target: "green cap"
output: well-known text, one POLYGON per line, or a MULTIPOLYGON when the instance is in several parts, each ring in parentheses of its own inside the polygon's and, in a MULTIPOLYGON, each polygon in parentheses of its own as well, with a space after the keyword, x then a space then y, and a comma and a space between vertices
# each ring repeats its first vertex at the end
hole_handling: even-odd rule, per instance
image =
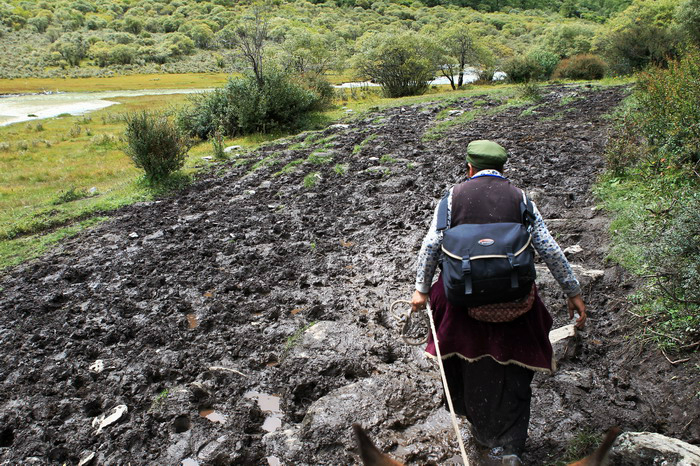
POLYGON ((504 165, 508 158, 506 150, 500 145, 492 141, 486 140, 476 140, 469 143, 467 149, 467 155, 466 160, 474 166, 481 169, 501 169, 504 165))

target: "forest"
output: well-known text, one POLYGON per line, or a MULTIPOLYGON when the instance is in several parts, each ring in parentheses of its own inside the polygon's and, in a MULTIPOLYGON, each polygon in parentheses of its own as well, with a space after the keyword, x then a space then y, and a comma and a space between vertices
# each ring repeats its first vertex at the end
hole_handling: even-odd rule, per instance
POLYGON ((322 74, 332 72, 352 79, 359 76, 353 60, 373 37, 410 32, 417 35, 424 55, 441 48, 437 64, 455 62, 455 36, 467 36, 478 53, 471 56, 469 65, 492 69, 517 68, 513 61, 526 57, 538 63, 549 76, 560 60, 581 54, 599 55, 613 75, 626 74, 675 55, 687 36, 698 39, 697 23, 698 11, 697 0, 636 0, 567 1, 535 0, 456 1, 436 2, 405 1, 273 2, 251 4, 228 1, 94 1, 86 0, 49 2, 12 0, 0 2, 0 43, 5 51, 0 60, 0 78, 104 76, 135 73, 236 72, 246 67, 230 49, 230 37, 257 17, 263 16, 267 23, 269 43, 266 52, 272 62, 281 69, 322 74))

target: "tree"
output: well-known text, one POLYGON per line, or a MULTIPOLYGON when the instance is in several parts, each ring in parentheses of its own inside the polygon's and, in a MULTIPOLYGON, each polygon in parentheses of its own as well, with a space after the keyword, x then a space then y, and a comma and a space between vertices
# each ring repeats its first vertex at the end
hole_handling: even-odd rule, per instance
POLYGON ((291 29, 285 33, 286 38, 281 45, 281 59, 283 67, 295 73, 316 78, 321 77, 328 70, 337 68, 342 57, 339 48, 339 40, 336 36, 314 32, 306 28, 297 27, 291 29))
POLYGON ((244 17, 242 21, 234 26, 229 26, 219 31, 218 38, 218 42, 223 48, 236 50, 239 57, 245 61, 250 65, 260 87, 264 86, 263 61, 265 47, 269 38, 269 21, 267 17, 267 12, 264 7, 258 4, 253 7, 249 15, 244 17))
POLYGON ((603 50, 612 68, 618 72, 626 74, 642 69, 650 64, 665 65, 669 59, 677 56, 679 41, 678 35, 672 28, 673 17, 677 4, 676 0, 635 0, 629 7, 609 21, 606 28, 596 39, 596 48, 603 50))
POLYGON ((88 50, 88 45, 81 34, 77 33, 68 33, 64 35, 52 45, 52 50, 59 52, 69 65, 74 66, 78 66, 81 60, 85 57, 88 50))
POLYGON ((680 4, 675 13, 676 20, 679 24, 682 30, 690 41, 696 45, 700 45, 700 0, 687 0, 680 4))
POLYGON ((360 40, 359 52, 355 57, 355 67, 364 78, 373 80, 381 84, 384 92, 388 97, 398 97, 421 94, 426 91, 437 67, 437 60, 439 56, 436 45, 427 37, 411 31, 394 33, 385 32, 366 35, 360 40))
POLYGON ((440 51, 440 71, 449 81, 453 90, 464 85, 464 74, 467 66, 476 66, 485 64, 486 60, 486 53, 484 49, 478 45, 469 32, 466 24, 454 24, 444 29, 439 35, 440 51), (455 84, 455 76, 457 76, 457 81, 455 84))

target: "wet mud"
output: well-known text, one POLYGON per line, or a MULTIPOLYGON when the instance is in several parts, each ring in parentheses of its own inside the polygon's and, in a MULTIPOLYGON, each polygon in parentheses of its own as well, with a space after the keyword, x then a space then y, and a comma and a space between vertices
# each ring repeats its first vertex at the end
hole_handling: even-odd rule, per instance
MULTIPOLYGON (((597 206, 590 187, 605 165, 602 155, 610 120, 606 117, 622 99, 626 89, 551 86, 540 104, 515 107, 486 96, 376 111, 346 124, 268 144, 250 157, 231 160, 170 199, 134 205, 116 212, 111 220, 64 243, 40 259, 5 272, 0 281, 0 464, 356 464, 351 423, 362 423, 380 448, 410 464, 446 464, 458 456, 435 365, 423 357, 421 348, 404 345, 388 309, 393 300, 408 298, 413 288, 415 257, 435 204, 446 188, 465 177, 464 152, 470 139, 493 139, 511 150, 507 176, 531 194, 579 273, 591 314, 576 350, 554 376, 536 375, 526 464, 552 464, 581 432, 601 433, 614 424, 631 431, 647 430, 699 443, 697 382, 684 366, 673 366, 656 350, 641 347, 628 338, 632 318, 625 300, 635 283, 623 270, 606 262, 609 220, 597 206), (449 127, 440 138, 423 137, 439 124, 477 108, 481 116, 449 127)), ((558 326, 567 323, 564 296, 544 272, 540 290, 558 326)))

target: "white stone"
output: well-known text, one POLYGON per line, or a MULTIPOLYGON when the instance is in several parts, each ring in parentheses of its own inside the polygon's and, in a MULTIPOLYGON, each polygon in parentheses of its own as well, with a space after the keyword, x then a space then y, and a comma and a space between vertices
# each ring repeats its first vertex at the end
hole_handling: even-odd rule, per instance
POLYGON ((128 412, 128 409, 126 405, 119 405, 111 410, 110 414, 106 416, 103 414, 95 418, 92 422, 92 426, 97 428, 96 435, 101 433, 104 428, 109 426, 117 422, 122 416, 128 412))
POLYGON ((104 361, 100 359, 98 359, 89 366, 89 370, 94 373, 98 374, 104 371, 104 361))
POLYGON ((135 239, 139 237, 138 233, 134 232, 133 231, 130 235, 129 233, 129 238, 135 239))
POLYGON ((349 128, 350 125, 346 124, 334 124, 329 126, 331 127, 330 128, 342 129, 346 129, 349 128))
POLYGON ((229 146, 225 148, 224 147, 224 152, 227 153, 237 150, 241 150, 241 146, 239 145, 232 145, 234 146, 229 146))
POLYGON ((580 245, 576 244, 578 245, 573 245, 568 247, 563 250, 563 253, 567 255, 572 254, 570 255, 577 254, 583 251, 583 249, 580 245))
POLYGON ((87 455, 80 460, 78 464, 78 466, 84 466, 91 462, 95 457, 95 452, 91 452, 91 453, 87 455))
POLYGON ((633 460, 637 464, 642 464, 670 466, 700 466, 700 447, 685 442, 674 438, 667 437, 657 433, 643 432, 624 432, 617 440, 611 452, 611 458, 620 457, 633 460))
POLYGON ((213 157, 211 156, 203 156, 202 158, 201 156, 202 160, 208 161, 213 160, 213 157))
POLYGON ((576 334, 576 329, 574 325, 570 324, 550 331, 549 335, 549 339, 551 344, 555 344, 564 339, 574 337, 576 334))
POLYGON ((555 361, 562 361, 570 358, 576 355, 579 347, 579 338, 575 326, 570 324, 551 331, 550 332, 549 337, 553 350, 553 354, 555 361))

